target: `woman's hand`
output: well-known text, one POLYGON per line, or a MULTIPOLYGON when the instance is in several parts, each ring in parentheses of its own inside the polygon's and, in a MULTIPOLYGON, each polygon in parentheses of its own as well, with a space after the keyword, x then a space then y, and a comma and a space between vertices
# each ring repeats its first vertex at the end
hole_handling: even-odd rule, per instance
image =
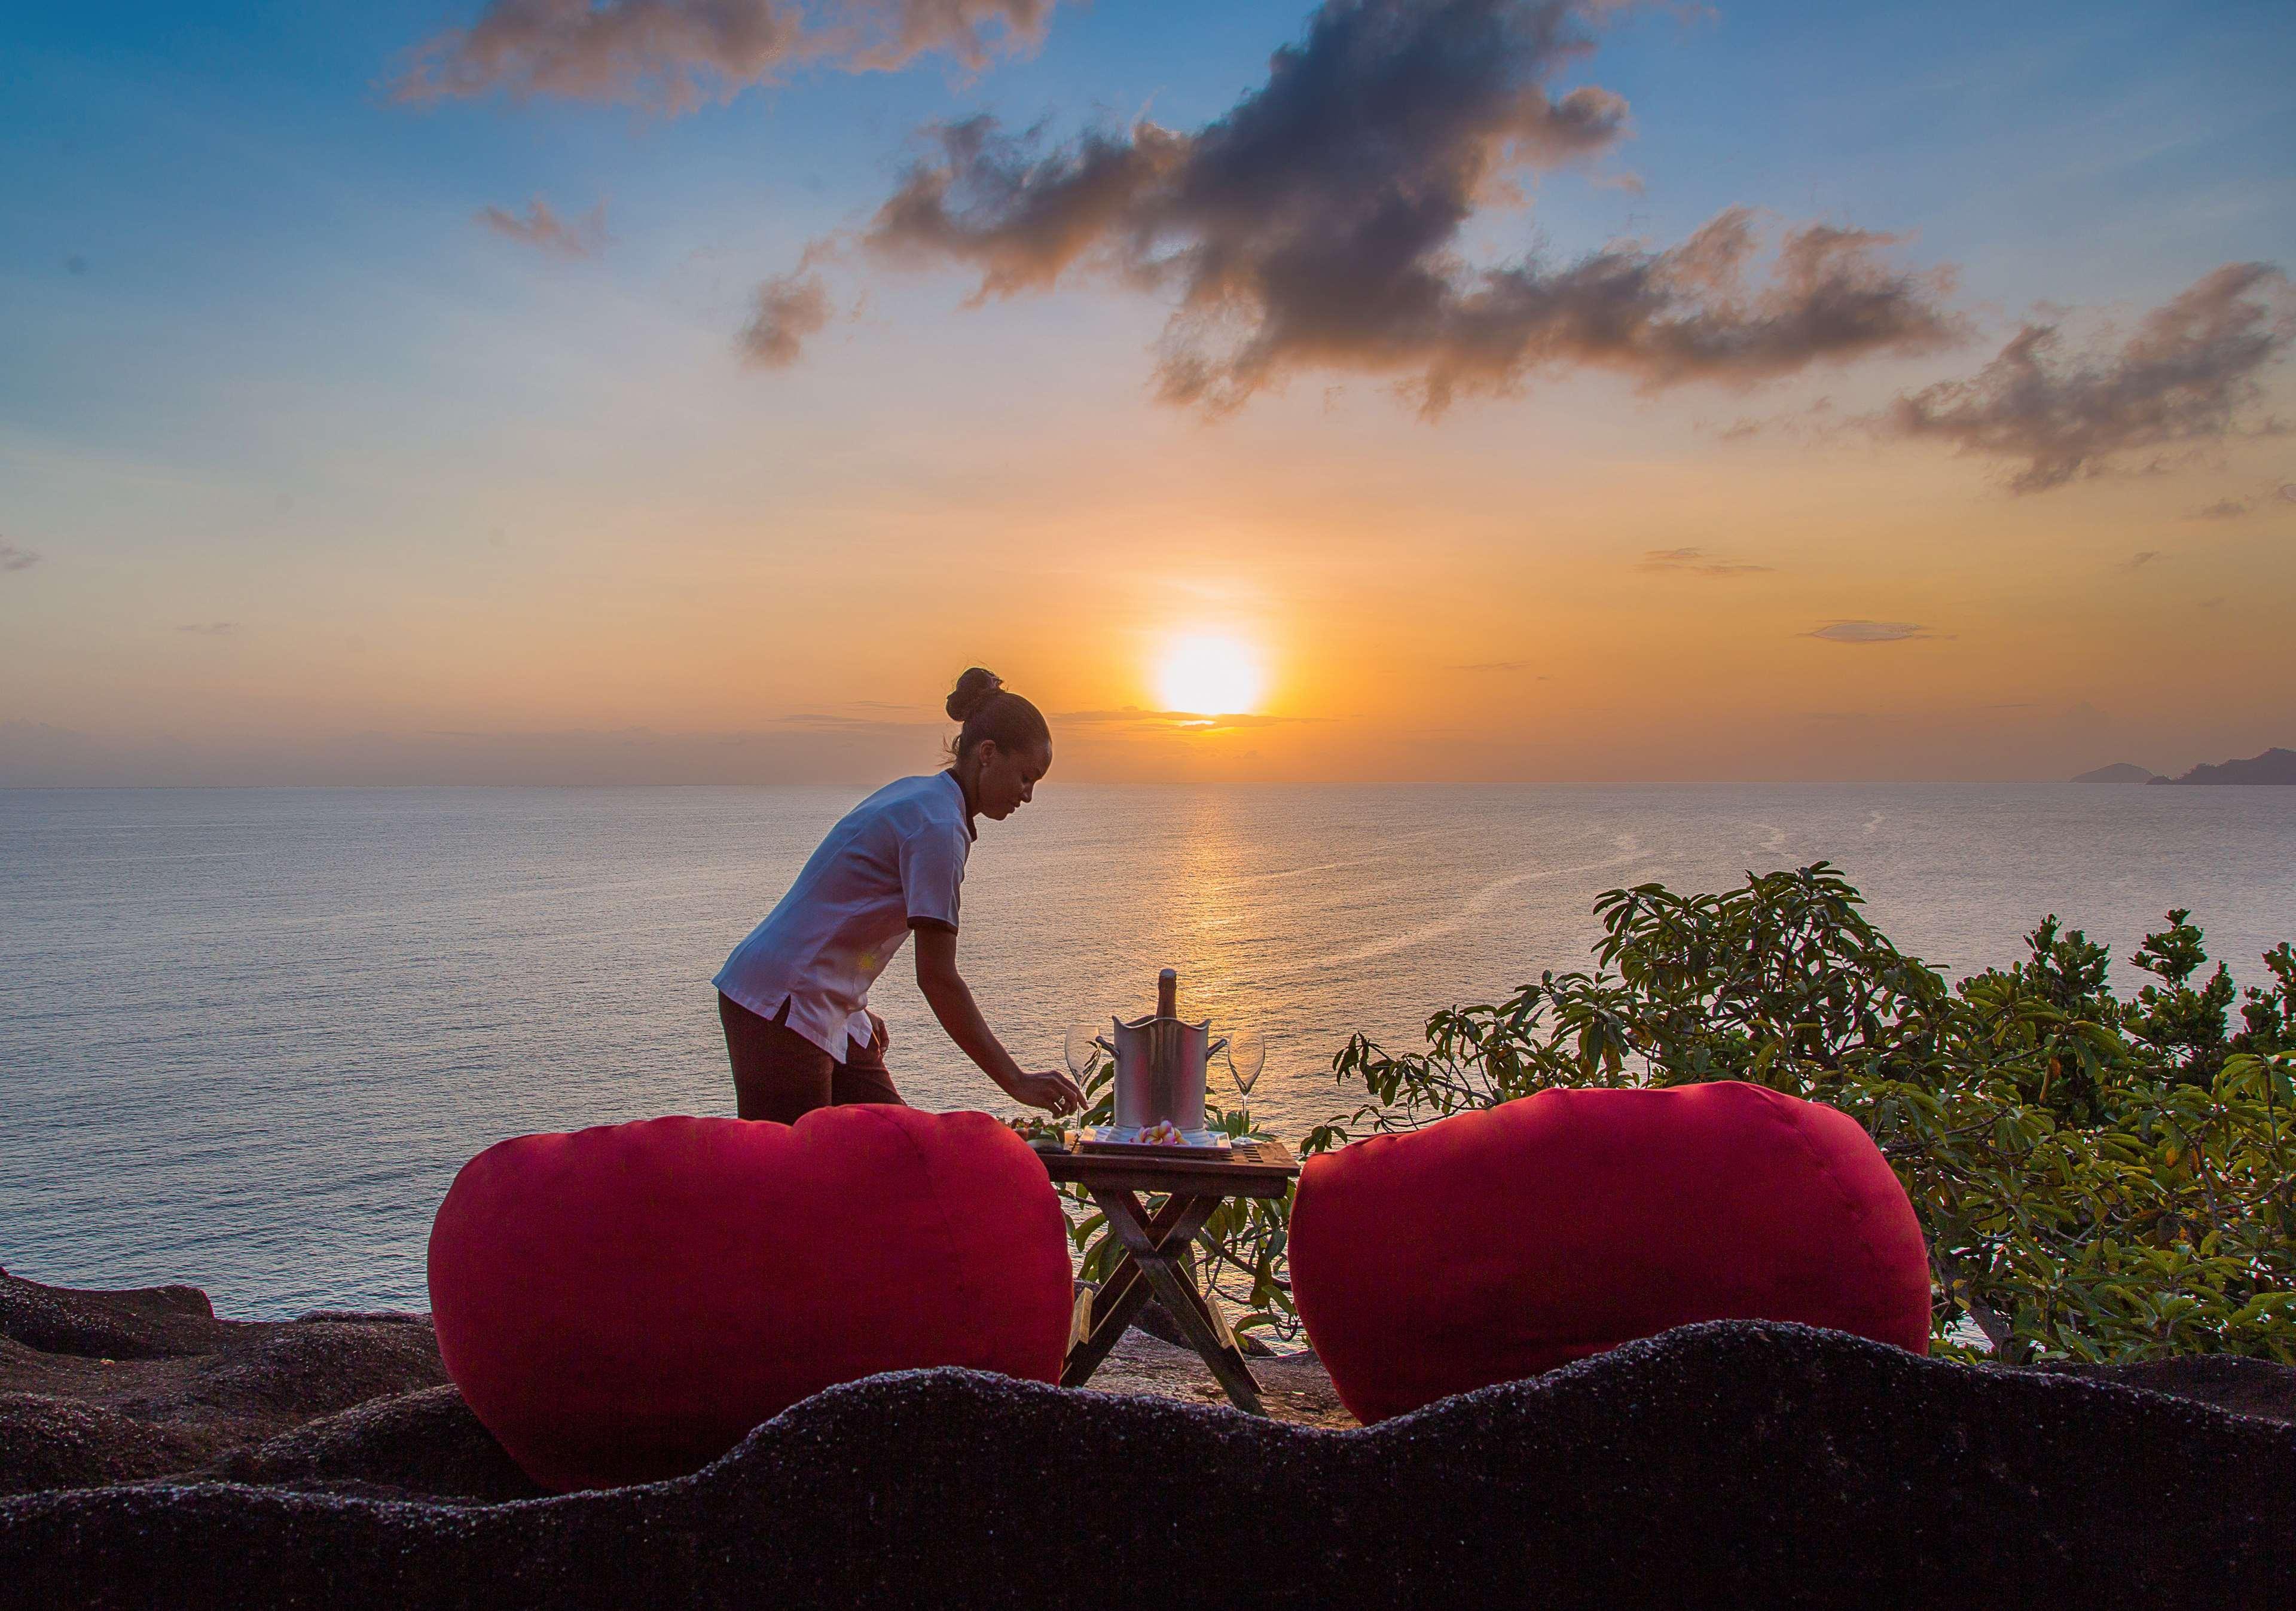
POLYGON ((1046 1109, 1058 1116, 1081 1110, 1085 1104, 1081 1091, 1067 1075, 1051 1070, 1041 1072, 1016 1071, 1004 1085, 1009 1096, 1027 1106, 1046 1109))
POLYGON ((1070 1077, 1055 1071, 1030 1072, 1021 1069, 987 1026, 955 965, 955 932, 924 927, 915 932, 916 977, 922 994, 953 1041, 1008 1095, 1022 1104, 1060 1115, 1078 1111, 1085 1106, 1082 1092, 1070 1077))

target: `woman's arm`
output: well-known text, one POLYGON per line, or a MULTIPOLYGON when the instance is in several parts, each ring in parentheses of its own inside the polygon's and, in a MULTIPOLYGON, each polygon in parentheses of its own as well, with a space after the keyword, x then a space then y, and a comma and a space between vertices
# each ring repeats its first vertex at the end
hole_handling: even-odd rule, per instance
POLYGON ((1058 1071, 1034 1073, 1022 1070, 989 1029, 955 963, 956 933, 931 927, 915 929, 917 983, 948 1036, 1006 1093, 1022 1104, 1062 1113, 1082 1108, 1083 1096, 1072 1080, 1058 1071))

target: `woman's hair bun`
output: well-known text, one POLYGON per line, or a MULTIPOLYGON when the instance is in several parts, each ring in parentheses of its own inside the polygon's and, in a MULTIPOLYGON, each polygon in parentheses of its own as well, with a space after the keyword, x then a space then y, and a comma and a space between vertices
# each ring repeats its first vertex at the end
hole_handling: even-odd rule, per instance
POLYGON ((976 666, 968 669, 961 675, 945 704, 946 712, 951 719, 961 723, 971 720, 1002 687, 1002 679, 984 668, 976 666))

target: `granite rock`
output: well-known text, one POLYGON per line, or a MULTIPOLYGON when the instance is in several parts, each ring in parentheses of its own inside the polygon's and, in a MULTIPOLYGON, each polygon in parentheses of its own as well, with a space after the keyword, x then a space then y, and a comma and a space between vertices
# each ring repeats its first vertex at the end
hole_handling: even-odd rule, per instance
POLYGON ((1167 1400, 1058 1389, 954 1370, 897 1373, 832 1389, 791 1408, 697 1476, 641 1487, 493 1506, 429 1504, 208 1482, 37 1493, 0 1501, 0 1575, 34 1604, 547 1607, 1029 1605, 1300 1607, 1501 1604, 1603 1607, 1696 1604, 2188 1604, 2269 1607, 2296 1600, 2296 1428, 2115 1383, 1929 1360, 1840 1334, 1764 1322, 1718 1322, 1679 1329, 1536 1378, 1461 1395, 1367 1430, 1323 1431, 1167 1400))

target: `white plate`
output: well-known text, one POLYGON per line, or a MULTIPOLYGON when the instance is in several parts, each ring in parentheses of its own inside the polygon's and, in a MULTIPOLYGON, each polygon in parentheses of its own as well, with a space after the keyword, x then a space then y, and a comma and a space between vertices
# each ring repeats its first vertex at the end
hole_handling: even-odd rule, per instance
POLYGON ((1183 1149, 1227 1150, 1231 1149, 1231 1141, 1226 1134, 1204 1129, 1182 1132, 1178 1143, 1148 1143, 1141 1141, 1144 1127, 1088 1127, 1081 1133, 1080 1140, 1086 1144, 1139 1146, 1149 1148, 1168 1147, 1177 1151, 1183 1149))

